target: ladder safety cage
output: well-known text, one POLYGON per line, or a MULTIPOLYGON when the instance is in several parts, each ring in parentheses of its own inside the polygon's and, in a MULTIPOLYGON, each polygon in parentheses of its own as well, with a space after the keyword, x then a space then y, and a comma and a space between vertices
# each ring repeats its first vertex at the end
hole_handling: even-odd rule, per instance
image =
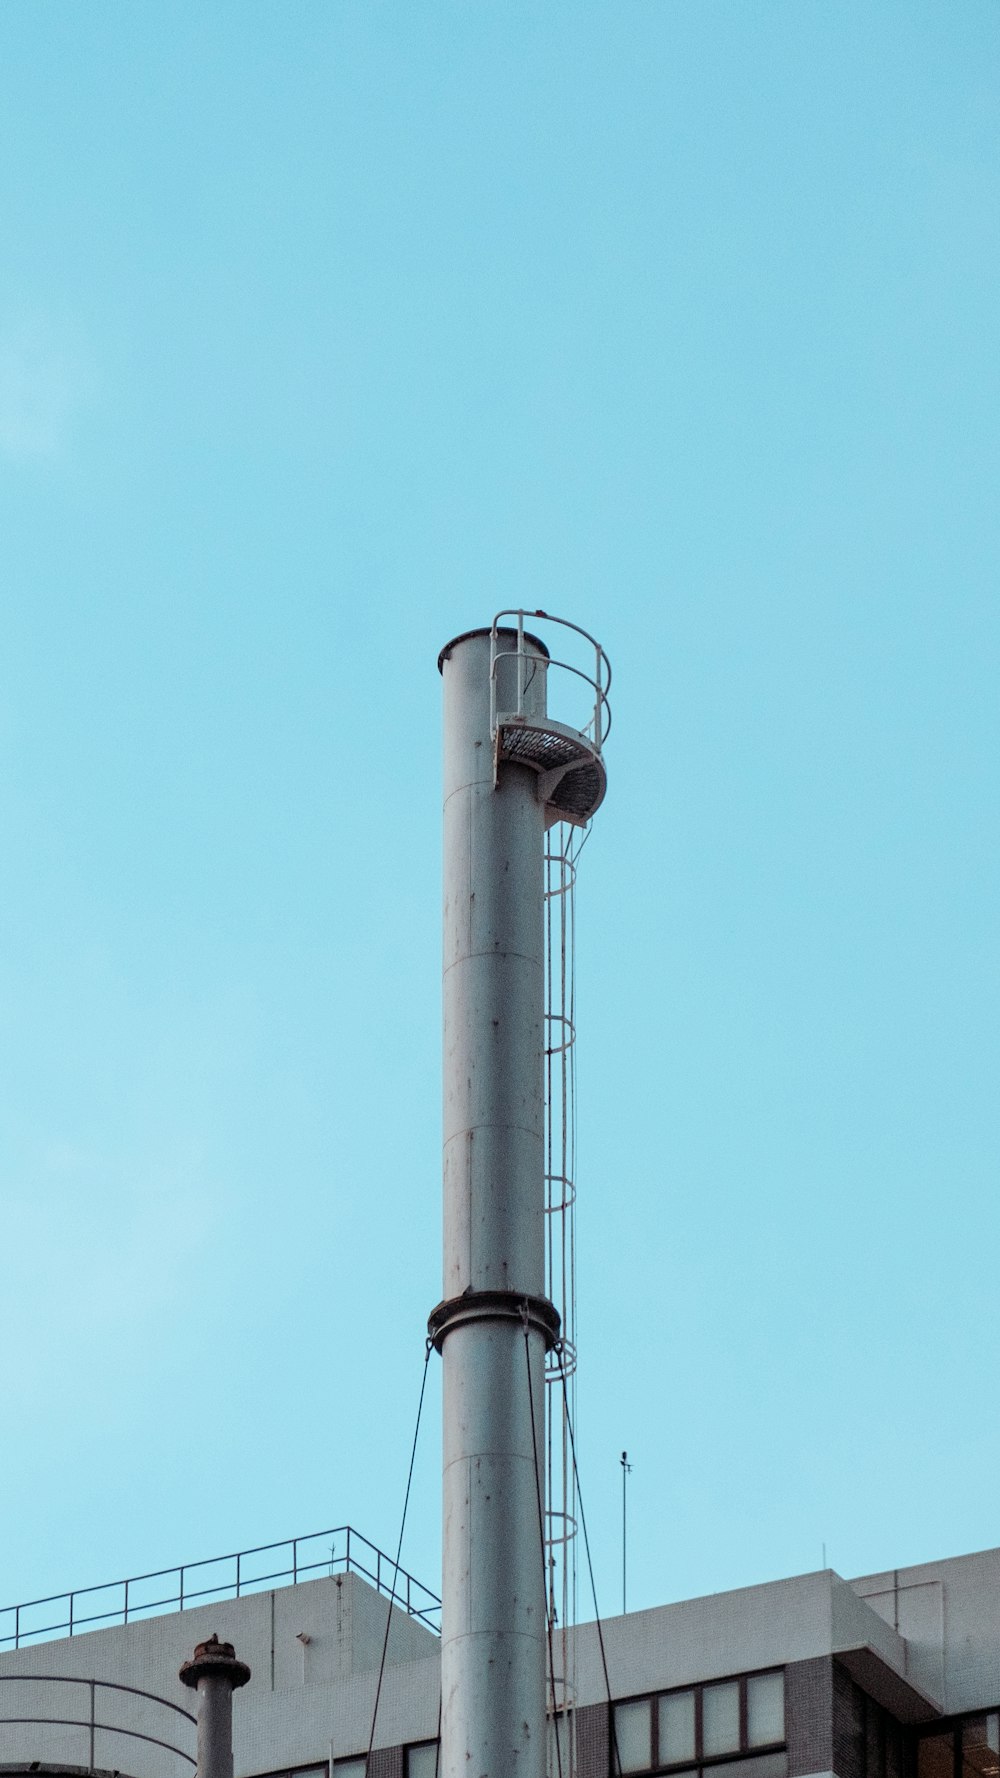
POLYGON ((538 797, 546 805, 547 826, 561 820, 584 828, 602 801, 607 783, 601 752, 611 728, 610 688, 612 668, 603 649, 593 636, 579 625, 544 612, 511 608, 496 613, 490 631, 490 718, 494 755, 494 783, 503 759, 529 766, 539 774, 538 797), (530 709, 527 694, 538 670, 544 671, 548 688, 551 674, 566 675, 588 687, 586 718, 575 726, 530 709), (547 650, 525 632, 525 617, 574 633, 593 651, 593 666, 586 669, 547 650), (501 686, 500 663, 513 661, 514 675, 504 674, 501 686), (501 629, 503 619, 514 619, 514 623, 501 629), (514 647, 506 645, 512 630, 514 647))
POLYGON ((560 1344, 546 1355, 546 1478, 544 1532, 546 1604, 551 1655, 550 1692, 552 1712, 562 1720, 562 1778, 576 1778, 575 1706, 577 1698, 574 1627, 577 1620, 577 1500, 568 1412, 575 1417, 577 1351, 575 1274, 576 1128, 575 891, 578 855, 587 835, 571 822, 551 828, 545 850, 545 1005, 544 1009, 546 1290, 561 1318, 560 1344))

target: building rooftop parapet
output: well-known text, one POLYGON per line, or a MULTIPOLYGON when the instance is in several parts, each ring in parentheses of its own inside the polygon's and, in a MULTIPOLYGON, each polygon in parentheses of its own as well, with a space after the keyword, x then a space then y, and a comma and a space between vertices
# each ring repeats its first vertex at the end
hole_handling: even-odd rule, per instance
MULTIPOLYGON (((617 1695, 682 1686, 772 1664, 831 1655, 854 1674, 862 1685, 903 1721, 919 1722, 939 1714, 944 1705, 903 1634, 859 1596, 853 1585, 829 1569, 682 1601, 605 1620, 603 1630, 613 1692, 617 1695)), ((580 1695, 591 1701, 602 1694, 601 1652, 594 1624, 583 1624, 577 1630, 580 1695)))
POLYGON ((0 1608, 0 1651, 132 1622, 336 1574, 355 1573, 432 1632, 438 1629, 440 1598, 350 1525, 343 1526, 194 1562, 0 1608))

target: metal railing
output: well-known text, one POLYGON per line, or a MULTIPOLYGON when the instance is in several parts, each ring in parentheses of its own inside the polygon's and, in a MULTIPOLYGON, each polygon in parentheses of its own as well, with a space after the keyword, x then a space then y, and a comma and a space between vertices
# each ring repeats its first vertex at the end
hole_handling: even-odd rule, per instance
POLYGON ((490 694, 491 700, 491 727, 495 733, 499 718, 497 674, 498 661, 512 659, 516 664, 516 689, 515 710, 502 713, 518 722, 524 721, 524 700, 528 682, 527 671, 543 667, 548 675, 552 670, 569 674, 587 685, 590 702, 588 719, 576 728, 599 756, 611 728, 611 709, 608 696, 611 682, 611 666, 602 647, 591 634, 576 624, 543 611, 527 612, 522 609, 509 608, 495 614, 491 628, 490 694), (594 668, 592 673, 568 661, 558 659, 549 652, 544 659, 528 651, 525 644, 525 617, 555 625, 582 638, 594 652, 594 668), (504 618, 516 618, 516 635, 514 649, 500 648, 501 622, 504 618))
POLYGON ((440 1598, 350 1526, 343 1526, 246 1550, 0 1608, 0 1649, 20 1647, 109 1625, 122 1624, 228 1598, 237 1598, 274 1587, 346 1572, 358 1574, 407 1613, 435 1632, 439 1629, 440 1598))
POLYGON ((173 1702, 136 1687, 97 1678, 46 1674, 0 1674, 0 1683, 13 1683, 19 1685, 53 1684, 66 1687, 84 1686, 89 1692, 89 1709, 86 1717, 42 1714, 20 1715, 0 1714, 0 1727, 11 1725, 79 1728, 87 1732, 87 1772, 94 1774, 98 1732, 124 1736, 164 1749, 194 1767, 198 1764, 195 1755, 174 1742, 121 1723, 109 1723, 97 1719, 97 1691, 119 1693, 145 1700, 182 1718, 196 1730, 197 1718, 190 1712, 173 1702))

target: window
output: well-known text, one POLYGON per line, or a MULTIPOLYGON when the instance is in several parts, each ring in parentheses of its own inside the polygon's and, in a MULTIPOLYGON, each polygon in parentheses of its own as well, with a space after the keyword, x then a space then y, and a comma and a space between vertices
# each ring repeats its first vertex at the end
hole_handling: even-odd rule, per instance
POLYGON ((942 1733, 921 1736, 918 1743, 918 1778, 954 1778, 955 1754, 955 1729, 949 1729, 942 1733))
POLYGON ((944 1728, 936 1724, 933 1730, 919 1735, 917 1742, 917 1778, 1000 1778, 1000 1711, 971 1715, 944 1728))
MULTIPOLYGON (((676 1778, 700 1778, 697 1768, 707 1762, 726 1761, 726 1773, 718 1778, 786 1778, 784 1695, 784 1671, 775 1670, 622 1702, 614 1705, 611 1769, 624 1775, 670 1770, 676 1778)), ((947 1778, 1000 1778, 1000 1764, 996 1772, 976 1771, 943 1775, 947 1778)), ((918 1778, 944 1778, 941 1774, 921 1773, 918 1778)))
MULTIPOLYGON (((912 1768, 913 1736, 891 1713, 864 1692, 835 1661, 834 1667, 833 1762, 835 1772, 851 1774, 853 1778, 915 1778, 912 1768)), ((936 1778, 958 1778, 953 1770, 952 1733, 949 1729, 945 1738, 948 1744, 944 1772, 938 1773, 936 1778)))
POLYGON ((406 1778, 438 1778, 439 1756, 439 1743, 434 1741, 410 1746, 406 1749, 405 1764, 406 1778))
POLYGON ((740 1687, 738 1681, 720 1685, 705 1686, 702 1695, 702 1750, 705 1757, 734 1753, 740 1751, 740 1687))
POLYGON ((624 1774, 648 1770, 653 1763, 651 1726, 652 1722, 652 1700, 645 1699, 615 1706, 614 1717, 615 1737, 619 1771, 624 1774))
POLYGON ((367 1759, 364 1755, 353 1758, 334 1761, 333 1772, 333 1778, 366 1778, 367 1759))
POLYGON ((664 1694, 659 1700, 659 1761, 663 1764, 693 1763, 696 1757, 696 1694, 694 1690, 664 1694))
POLYGON ((784 1714, 784 1677, 782 1672, 750 1676, 746 1682, 747 1704, 747 1746, 753 1748, 770 1745, 783 1741, 785 1737, 784 1714))
POLYGON ((960 1738, 962 1766, 962 1778, 996 1778, 1000 1771, 1000 1713, 992 1712, 986 1715, 966 1719, 961 1726, 960 1738))

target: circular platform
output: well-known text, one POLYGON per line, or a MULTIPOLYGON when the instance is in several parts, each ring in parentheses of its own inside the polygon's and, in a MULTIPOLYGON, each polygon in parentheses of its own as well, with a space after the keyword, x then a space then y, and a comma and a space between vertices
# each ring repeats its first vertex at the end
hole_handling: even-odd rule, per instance
POLYGON ((607 789, 607 776, 603 761, 591 742, 580 732, 548 718, 541 723, 503 715, 499 720, 496 737, 497 760, 527 765, 539 774, 538 796, 557 820, 566 820, 576 825, 585 825, 600 806, 607 789))

